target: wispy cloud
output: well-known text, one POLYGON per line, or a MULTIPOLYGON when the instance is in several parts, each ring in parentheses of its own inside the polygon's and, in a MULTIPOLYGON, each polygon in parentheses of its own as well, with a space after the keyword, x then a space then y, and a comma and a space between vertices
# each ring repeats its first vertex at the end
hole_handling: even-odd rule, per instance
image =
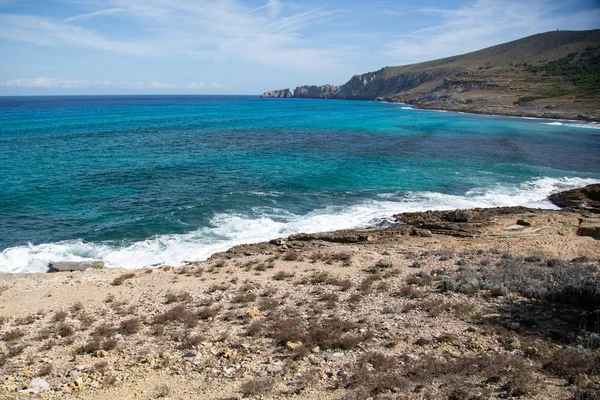
POLYGON ((215 90, 230 89, 230 86, 216 83, 211 83, 207 84, 200 82, 194 82, 183 84, 177 84, 169 82, 163 82, 155 80, 147 82, 143 81, 121 81, 99 80, 87 80, 65 79, 50 77, 37 77, 35 78, 22 78, 9 80, 0 82, 0 87, 15 88, 77 89, 90 88, 110 88, 133 89, 210 89, 215 90))
POLYGON ((30 15, 0 14, 0 37, 12 40, 51 46, 78 46, 140 56, 164 57, 179 56, 207 58, 213 60, 243 60, 267 65, 301 69, 333 68, 339 58, 337 49, 323 47, 303 34, 303 30, 315 25, 323 24, 339 15, 340 11, 315 8, 283 13, 285 6, 280 0, 267 0, 263 6, 252 10, 238 0, 200 0, 192 2, 185 0, 107 0, 102 9, 95 9, 60 20, 42 16, 30 15), (93 19, 115 18, 115 16, 128 21, 135 30, 137 39, 113 29, 111 24, 93 24, 97 29, 91 29, 89 22, 93 19))
POLYGON ((125 10, 121 8, 115 7, 114 8, 110 8, 82 14, 76 15, 68 18, 62 21, 66 23, 79 20, 83 20, 92 18, 100 16, 105 16, 120 13, 125 10))
POLYGON ((464 53, 537 33, 558 29, 589 29, 597 27, 600 16, 600 6, 593 11, 561 13, 556 11, 570 4, 567 0, 531 0, 527 1, 515 0, 498 1, 494 0, 476 0, 474 4, 456 9, 425 8, 419 9, 420 13, 441 18, 440 23, 399 36, 386 44, 383 55, 399 62, 417 62, 464 53))

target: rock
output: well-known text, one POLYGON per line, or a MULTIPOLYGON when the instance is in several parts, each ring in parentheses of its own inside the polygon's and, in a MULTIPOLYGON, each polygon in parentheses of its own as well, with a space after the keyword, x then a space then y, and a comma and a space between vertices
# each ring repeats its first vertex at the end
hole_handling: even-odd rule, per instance
POLYGON ((283 367, 281 365, 277 364, 272 364, 274 365, 269 365, 266 367, 266 371, 270 373, 278 373, 282 371, 283 369, 283 367))
POLYGON ((412 236, 425 237, 433 237, 432 232, 426 229, 414 228, 412 232, 411 233, 412 236))
POLYGON ((189 351, 183 355, 183 359, 186 361, 191 361, 195 359, 198 355, 199 354, 195 351, 189 351))
POLYGON ((591 237, 595 239, 600 239, 600 218, 595 217, 595 218, 585 217, 580 219, 580 224, 577 230, 577 236, 587 236, 591 237))
POLYGON ((247 314, 250 318, 254 318, 259 316, 260 314, 261 313, 259 309, 255 307, 256 308, 251 309, 247 314))
POLYGON ((171 355, 168 351, 164 351, 160 354, 160 358, 162 359, 166 359, 170 357, 171 355))
POLYGON ((416 355, 412 354, 406 354, 402 356, 402 358, 405 363, 409 363, 414 362, 420 360, 420 357, 416 355))
POLYGON ((71 369, 73 370, 69 371, 68 376, 71 378, 75 378, 79 376, 80 374, 80 372, 76 369, 71 369))
POLYGON ((559 207, 564 208, 576 208, 585 209, 596 213, 600 213, 600 184, 593 184, 585 187, 557 193, 553 194, 548 197, 548 200, 559 207))
POLYGON ((312 353, 315 353, 316 354, 320 352, 321 350, 319 346, 316 346, 311 349, 312 353))
POLYGON ((298 350, 301 346, 302 348, 303 343, 299 341, 288 341, 286 344, 286 348, 291 351, 293 351, 298 350))
POLYGON ((274 245, 281 246, 286 245, 286 243, 285 239, 281 238, 277 238, 279 239, 274 239, 270 241, 269 242, 269 243, 274 245))
POLYGON ((397 222, 420 229, 425 229, 433 233, 461 237, 472 237, 480 235, 484 232, 486 227, 490 226, 500 217, 528 212, 532 214, 536 214, 536 210, 519 207, 500 207, 498 208, 477 209, 467 210, 413 212, 393 215, 397 222))
POLYGON ((520 324, 516 322, 515 322, 508 324, 508 328, 512 330, 518 330, 520 328, 520 324))
POLYGON ((108 353, 104 350, 98 350, 95 352, 95 356, 99 358, 103 358, 107 356, 108 353))
POLYGON ((48 264, 49 272, 64 272, 79 271, 83 271, 90 268, 95 269, 100 269, 104 268, 104 261, 61 261, 59 262, 51 262, 48 264))
POLYGON ((270 91, 264 93, 259 97, 264 98, 291 98, 292 94, 289 88, 285 89, 282 89, 270 91))
POLYGON ((521 219, 517 220, 516 224, 520 226, 531 226, 532 224, 530 220, 524 219, 521 219))
POLYGON ((29 384, 29 390, 33 393, 38 393, 43 392, 50 389, 50 385, 44 380, 38 377, 39 378, 34 378, 29 384))

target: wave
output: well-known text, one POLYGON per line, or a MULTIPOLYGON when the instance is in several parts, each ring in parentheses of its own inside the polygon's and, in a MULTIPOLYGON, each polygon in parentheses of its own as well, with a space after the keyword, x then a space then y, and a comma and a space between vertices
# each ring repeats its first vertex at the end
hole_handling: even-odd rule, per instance
POLYGON ((108 243, 89 243, 78 240, 6 248, 0 255, 0 272, 11 273, 24 273, 45 272, 49 261, 70 261, 103 260, 108 267, 120 267, 132 269, 162 265, 180 266, 191 260, 202 260, 217 252, 223 251, 237 244, 259 242, 300 232, 311 233, 377 225, 384 226, 389 223, 391 215, 404 212, 482 207, 515 206, 556 209, 547 199, 548 194, 600 182, 594 179, 572 178, 540 178, 513 186, 496 186, 471 190, 462 195, 452 195, 435 192, 403 192, 380 194, 377 198, 348 207, 332 206, 303 215, 297 215, 281 209, 265 208, 252 210, 253 217, 240 214, 216 214, 208 226, 186 234, 161 235, 127 245, 108 243))
POLYGON ((566 121, 560 122, 556 121, 554 122, 548 122, 544 123, 545 125, 556 126, 562 126, 579 128, 592 129, 600 129, 600 123, 596 122, 592 122, 572 121, 566 121))

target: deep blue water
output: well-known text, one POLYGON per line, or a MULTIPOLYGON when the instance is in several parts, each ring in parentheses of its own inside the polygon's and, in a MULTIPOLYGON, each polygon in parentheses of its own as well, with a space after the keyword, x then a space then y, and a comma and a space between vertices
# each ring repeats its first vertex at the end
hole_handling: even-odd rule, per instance
POLYGON ((100 258, 115 266, 136 267, 157 263, 179 264, 184 260, 202 258, 237 243, 263 240, 300 231, 328 230, 370 224, 397 212, 420 209, 507 205, 551 206, 544 199, 551 192, 600 180, 600 126, 593 124, 412 110, 404 105, 356 101, 260 99, 253 96, 87 96, 83 97, 0 97, 0 272, 42 271, 48 260, 100 258))

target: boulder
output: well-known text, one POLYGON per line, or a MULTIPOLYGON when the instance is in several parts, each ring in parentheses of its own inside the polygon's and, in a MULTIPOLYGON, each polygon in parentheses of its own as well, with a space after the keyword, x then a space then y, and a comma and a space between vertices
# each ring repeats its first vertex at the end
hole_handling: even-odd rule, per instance
POLYGON ((60 261, 58 262, 51 262, 48 264, 49 272, 59 272, 82 271, 90 268, 95 269, 101 269, 105 266, 103 261, 60 261))

